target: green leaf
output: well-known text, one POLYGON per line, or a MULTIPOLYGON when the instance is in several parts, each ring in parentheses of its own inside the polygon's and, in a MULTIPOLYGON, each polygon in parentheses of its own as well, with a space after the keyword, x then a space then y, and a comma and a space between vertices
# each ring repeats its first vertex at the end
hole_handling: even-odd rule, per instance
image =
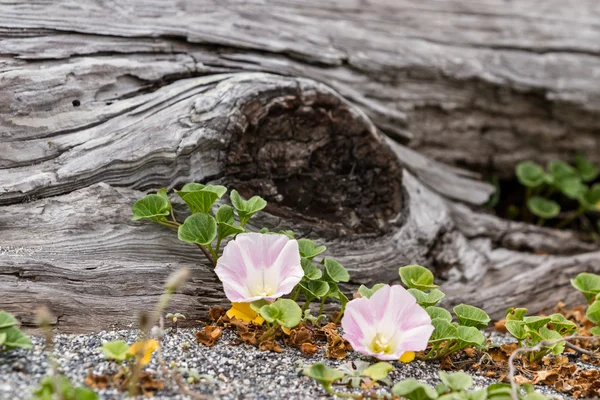
POLYGON ((0 332, 0 347, 3 346, 6 341, 7 337, 7 333, 3 332, 0 332))
POLYGON ((261 308, 266 305, 270 305, 272 303, 268 301, 263 299, 259 299, 250 303, 250 308, 254 311, 258 313, 259 313, 261 308))
POLYGON ((576 168, 579 175, 584 182, 589 182, 595 180, 598 176, 599 171, 597 166, 580 154, 576 155, 576 168))
POLYGON ((302 311, 296 302, 290 299, 281 299, 281 298, 276 301, 270 306, 276 308, 279 312, 276 318, 276 322, 281 326, 288 328, 293 328, 299 324, 302 318, 302 311))
POLYGON ((469 388, 473 385, 473 379, 467 374, 463 372, 458 372, 451 374, 446 373, 443 371, 439 371, 439 375, 442 382, 449 388, 454 391, 460 391, 465 390, 469 388))
POLYGON ((573 287, 582 293, 585 297, 589 304, 593 302, 595 297, 600 291, 600 275, 589 273, 579 273, 574 279, 570 281, 573 287))
POLYGON ((544 198, 539 196, 534 196, 527 200, 527 206, 531 213, 541 218, 546 219, 550 219, 556 217, 560 212, 560 205, 554 201, 549 199, 544 198))
POLYGON ((338 380, 342 379, 344 377, 344 373, 335 369, 328 367, 321 363, 316 363, 311 366, 304 369, 304 375, 308 376, 315 380, 328 389, 331 385, 338 380))
POLYGON ((156 194, 149 194, 138 200, 132 207, 133 216, 131 220, 136 221, 142 219, 158 222, 166 221, 166 216, 170 215, 171 205, 169 200, 162 195, 156 194))
MULTIPOLYGON (((551 330, 546 327, 539 328, 539 332, 541 340, 548 341, 553 341, 561 339, 562 337, 557 331, 551 330)), ((552 349, 551 350, 554 355, 559 355, 563 353, 565 346, 565 342, 559 342, 546 348, 552 349)))
POLYGON ((197 213, 188 217, 180 227, 179 225, 178 234, 178 238, 184 242, 195 243, 202 245, 208 245, 214 240, 217 234, 217 228, 215 219, 211 215, 204 213, 197 213))
POLYGON ((12 315, 4 311, 0 311, 0 329, 18 325, 18 320, 12 315))
POLYGON ((310 260, 306 258, 302 257, 301 260, 301 265, 303 269, 304 273, 304 277, 305 277, 309 280, 317 280, 321 278, 322 276, 322 271, 314 265, 314 263, 310 260))
POLYGON ((588 308, 586 312, 586 315, 589 320, 598 325, 600 322, 600 300, 596 299, 588 308))
POLYGON ((234 213, 233 209, 231 206, 227 205, 221 205, 217 211, 215 215, 215 219, 219 224, 219 222, 231 225, 235 225, 234 213))
POLYGON ((259 309, 259 313, 262 318, 269 323, 273 323, 279 317, 280 313, 279 309, 276 307, 272 305, 264 305, 259 309))
POLYGON ((525 317, 524 316, 523 321, 528 328, 534 330, 538 330, 542 327, 547 325, 551 320, 551 318, 549 317, 533 316, 528 316, 530 317, 525 317))
POLYGON ((322 253, 326 250, 326 246, 316 246, 315 242, 311 240, 307 239, 299 239, 298 241, 299 251, 301 256, 311 260, 316 256, 322 253))
POLYGON ((458 326, 457 328, 459 340, 464 343, 470 346, 474 346, 481 347, 485 345, 486 339, 482 332, 478 329, 474 327, 470 326, 458 326))
POLYGON ((309 294, 313 296, 313 298, 321 298, 325 296, 329 293, 330 289, 329 285, 327 282, 319 280, 313 280, 306 282, 301 282, 300 284, 302 288, 309 292, 309 294))
POLYGON ((98 399, 98 395, 92 390, 88 388, 82 387, 76 387, 74 390, 74 399, 72 400, 96 400, 98 399))
POLYGON ((577 177, 578 173, 576 169, 564 161, 555 160, 548 163, 548 168, 549 172, 556 181, 560 181, 567 178, 577 177))
POLYGON ((211 191, 206 191, 203 190, 182 194, 179 191, 178 193, 188 206, 192 214, 199 213, 199 212, 208 213, 211 211, 212 206, 218 198, 217 194, 211 191))
POLYGON ((533 162, 528 161, 519 163, 516 168, 516 174, 518 179, 521 184, 527 187, 537 187, 541 185, 544 181, 544 176, 545 174, 543 168, 539 165, 533 162))
POLYGON ((511 320, 507 320, 505 324, 505 327, 511 335, 520 340, 524 340, 527 336, 527 332, 525 329, 525 324, 523 321, 511 320))
POLYGON ((588 190, 588 186, 583 183, 579 177, 570 177, 557 182, 557 185, 560 191, 568 197, 572 199, 579 199, 586 194, 588 190))
POLYGON ((408 291, 410 293, 416 298, 417 302, 421 307, 426 308, 431 306, 435 306, 441 299, 445 297, 444 293, 437 289, 434 289, 427 293, 417 289, 410 288, 408 291))
POLYGON ((490 317, 482 310, 476 307, 463 304, 461 304, 454 307, 453 310, 457 316, 459 320, 461 325, 465 326, 474 327, 478 329, 483 329, 487 327, 490 321, 490 317))
POLYGON ((386 285, 384 284, 376 284, 371 288, 370 289, 362 284, 359 288, 357 292, 361 295, 360 296, 365 298, 369 298, 378 290, 382 287, 386 285))
POLYGON ((449 311, 445 309, 440 307, 431 306, 426 308, 427 313, 428 313, 432 320, 437 318, 445 320, 448 322, 452 322, 452 316, 449 311))
POLYGON ((457 327, 445 319, 437 318, 432 319, 432 325, 434 326, 434 330, 430 339, 430 343, 435 343, 457 339, 459 335, 457 327))
POLYGON ((595 183, 579 200, 586 210, 591 211, 600 211, 600 183, 595 183))
POLYGON ((525 308, 509 308, 506 312, 505 316, 507 320, 510 320, 523 321, 524 318, 527 311, 527 309, 525 308))
POLYGON ((577 325, 573 322, 567 319, 564 315, 556 313, 551 315, 551 322, 555 330, 563 336, 571 334, 577 332, 577 325))
POLYGON ((235 235, 246 232, 243 228, 225 223, 221 222, 217 222, 217 237, 221 239, 225 238, 232 235, 235 235))
POLYGON ((257 212, 265 208, 267 204, 265 200, 258 196, 254 196, 248 200, 244 200, 239 194, 236 190, 232 190, 230 194, 230 198, 231 202, 234 207, 238 212, 239 217, 241 226, 244 226, 251 217, 257 212))
POLYGON ((488 386, 487 389, 488 400, 511 400, 512 398, 511 392, 511 388, 510 384, 495 383, 488 386))
POLYGON ((590 329, 590 333, 595 336, 600 336, 600 326, 596 326, 590 329))
POLYGON ((124 342, 119 340, 107 342, 102 345, 101 349, 106 359, 110 359, 118 361, 123 361, 130 357, 129 348, 131 347, 124 342))
POLYGON ((399 397, 409 400, 433 400, 438 398, 438 394, 435 389, 428 385, 422 383, 413 378, 409 378, 398 383, 393 386, 392 391, 393 395, 399 397))
POLYGON ((408 265, 399 268, 399 274, 402 281, 407 288, 411 288, 420 290, 424 291, 437 288, 438 286, 433 284, 434 280, 433 273, 426 268, 422 266, 418 265, 408 265))
POLYGON ((32 349, 33 347, 32 343, 29 337, 23 333, 20 329, 15 326, 10 326, 10 327, 2 329, 2 332, 7 335, 4 340, 4 345, 5 349, 10 350, 17 348, 32 349))
POLYGON ((343 267, 340 263, 333 259, 329 258, 325 258, 321 261, 324 266, 326 278, 331 281, 336 283, 343 282, 349 282, 350 276, 345 267, 343 267))
POLYGON ((375 381, 379 381, 386 378, 390 372, 394 369, 393 365, 387 362, 378 362, 369 366, 363 373, 363 375, 368 377, 375 381))

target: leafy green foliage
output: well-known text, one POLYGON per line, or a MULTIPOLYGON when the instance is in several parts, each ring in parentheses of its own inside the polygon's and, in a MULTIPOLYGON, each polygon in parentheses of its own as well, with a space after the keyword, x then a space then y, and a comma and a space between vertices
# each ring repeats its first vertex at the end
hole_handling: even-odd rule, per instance
MULTIPOLYGON (((496 383, 482 389, 469 391, 473 384, 473 380, 470 376, 463 372, 457 372, 450 374, 440 371, 440 378, 442 382, 434 389, 432 386, 422 383, 412 378, 399 382, 392 387, 392 395, 409 400, 433 400, 437 399, 444 400, 508 400, 512 399, 511 388, 509 384, 496 383)), ((525 386, 518 388, 517 395, 520 400, 544 400, 548 399, 546 396, 534 391, 531 385, 525 386)))
POLYGON ((387 375, 394 369, 393 365, 387 362, 379 362, 372 364, 360 360, 346 363, 336 369, 328 367, 321 363, 317 363, 303 369, 304 375, 311 377, 323 386, 328 393, 337 394, 330 389, 332 384, 338 381, 342 384, 355 388, 360 387, 362 382, 372 381, 382 383, 391 387, 391 382, 387 375))
POLYGON ((445 297, 444 293, 433 284, 434 276, 427 268, 416 265, 411 265, 399 268, 399 274, 403 283, 408 286, 408 290, 415 298, 418 304, 425 309, 432 319, 432 324, 435 328, 430 339, 430 346, 423 359, 438 359, 469 347, 483 348, 486 344, 485 336, 479 331, 489 325, 490 318, 482 309, 463 304, 457 305, 453 310, 459 322, 453 322, 452 314, 443 308, 435 306, 445 297))
POLYGON ((382 287, 386 285, 383 284, 376 284, 371 288, 369 288, 363 285, 359 286, 358 293, 359 293, 361 297, 369 298, 378 290, 382 287))
POLYGON ((208 214, 203 212, 199 212, 188 217, 178 229, 178 239, 190 243, 196 243, 202 245, 206 245, 211 244, 217 235, 217 224, 215 218, 208 214))
POLYGON ((215 201, 223 196, 228 191, 225 187, 217 185, 204 185, 196 183, 187 183, 181 190, 176 192, 184 201, 188 206, 192 214, 201 212, 204 213, 209 213, 215 201))
POLYGON ((243 227, 252 216, 259 211, 265 208, 267 204, 265 200, 258 196, 254 196, 247 200, 243 199, 236 190, 232 190, 230 194, 230 199, 233 206, 238 212, 240 220, 240 225, 243 227))
POLYGON ((312 240, 306 239, 299 239, 298 244, 301 257, 307 258, 307 259, 311 260, 318 255, 322 253, 326 250, 326 246, 317 246, 312 240))
POLYGON ((130 347, 126 342, 119 340, 104 343, 100 349, 104 355, 106 359, 113 360, 120 362, 124 361, 133 356, 130 353, 130 347))
POLYGON ((535 215, 541 218, 546 219, 550 219, 555 217, 559 215, 560 211, 560 205, 554 201, 543 197, 535 196, 530 198, 527 202, 528 209, 535 215))
POLYGON ((21 331, 18 327, 19 323, 14 316, 4 311, 0 311, 0 351, 6 350, 6 351, 18 348, 31 349, 33 348, 30 338, 21 331))
POLYGON ((302 310, 294 300, 286 299, 279 299, 273 303, 265 305, 260 308, 259 313, 268 323, 276 323, 281 326, 287 328, 292 328, 298 325, 302 318, 302 310))
POLYGON ((574 279, 570 281, 572 286, 583 294, 590 305, 593 302, 597 294, 600 293, 600 275, 589 273, 579 273, 574 279))
POLYGON ((65 400, 97 400, 98 398, 97 394, 91 389, 84 387, 73 387, 70 381, 64 375, 58 375, 60 376, 52 377, 48 376, 43 378, 38 388, 33 391, 34 396, 33 396, 32 400, 53 400, 59 398, 65 400))
MULTIPOLYGON (((577 326, 560 314, 555 314, 543 317, 539 316, 526 316, 527 309, 523 308, 509 308, 506 313, 506 321, 505 326, 509 333, 517 339, 521 345, 523 344, 528 347, 533 347, 544 341, 551 341, 560 339, 564 336, 572 334, 577 331, 577 326)), ((539 351, 529 353, 530 361, 537 361, 551 353, 558 355, 564 351, 564 342, 560 342, 552 345, 545 346, 539 351)))
POLYGON ((316 363, 311 366, 304 369, 303 374, 315 380, 319 383, 328 391, 330 391, 331 385, 344 377, 344 372, 328 367, 322 363, 316 363))
POLYGON ((415 289, 423 291, 437 288, 438 286, 433 284, 434 280, 433 273, 426 268, 422 266, 418 265, 408 265, 400 268, 399 273, 401 280, 407 288, 415 289))
POLYGON ((587 186, 598 177, 598 167, 581 155, 577 155, 574 166, 565 162, 556 160, 549 162, 546 171, 538 164, 528 161, 518 164, 515 170, 516 175, 520 183, 527 188, 526 201, 527 208, 531 214, 540 218, 539 222, 542 223, 546 220, 561 216, 562 206, 570 207, 575 201, 580 204, 577 210, 562 213, 565 217, 556 227, 561 227, 567 225, 587 212, 600 212, 600 184, 598 183, 591 187, 587 186))
POLYGON ((137 201, 132 208, 133 215, 132 220, 135 221, 143 219, 155 222, 166 222, 171 209, 171 203, 164 195, 154 194, 149 194, 137 201))

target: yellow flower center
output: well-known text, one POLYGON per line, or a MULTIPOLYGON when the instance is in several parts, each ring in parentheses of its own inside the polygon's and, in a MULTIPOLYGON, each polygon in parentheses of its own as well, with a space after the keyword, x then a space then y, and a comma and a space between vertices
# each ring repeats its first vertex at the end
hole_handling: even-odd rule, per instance
POLYGON ((395 346, 391 339, 379 333, 374 337, 370 347, 374 353, 382 353, 387 354, 391 353, 395 350, 395 346))
POLYGON ((268 286, 257 286, 253 292, 253 296, 256 296, 267 297, 275 295, 275 290, 268 286))

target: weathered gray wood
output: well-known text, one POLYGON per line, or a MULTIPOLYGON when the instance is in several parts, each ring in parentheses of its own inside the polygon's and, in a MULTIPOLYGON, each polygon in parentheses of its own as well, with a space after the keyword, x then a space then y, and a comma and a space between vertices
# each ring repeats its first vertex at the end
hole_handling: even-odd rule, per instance
POLYGON ((125 3, 65 0, 54 2, 0 2, 0 304, 0 308, 15 312, 29 324, 34 307, 47 302, 58 316, 57 327, 65 331, 84 331, 133 324, 137 310, 150 308, 159 296, 163 279, 180 265, 193 268, 192 280, 171 304, 191 320, 201 317, 208 306, 224 303, 220 288, 193 247, 178 242, 172 233, 160 227, 129 222, 130 205, 145 192, 164 186, 172 188, 189 181, 221 180, 249 193, 256 190, 274 200, 257 225, 292 229, 323 242, 352 271, 352 284, 397 281, 397 267, 409 262, 431 265, 444 280, 449 304, 465 300, 499 317, 507 306, 526 306, 535 311, 560 299, 574 299, 567 279, 580 270, 600 271, 598 248, 570 234, 504 221, 476 210, 489 197, 491 186, 477 181, 478 172, 492 171, 507 177, 518 159, 570 158, 577 150, 600 162, 600 91, 595 83, 599 67, 600 8, 592 1, 558 2, 452 1, 302 2, 270 1, 265 3, 134 0, 125 3), (282 181, 307 175, 320 177, 339 193, 320 187, 314 192, 339 208, 321 215, 303 210, 304 205, 282 181), (352 197, 374 195, 372 203, 353 205, 352 197), (343 163, 356 163, 360 172, 345 171, 343 163), (328 153, 333 159, 327 169, 318 167, 328 153))

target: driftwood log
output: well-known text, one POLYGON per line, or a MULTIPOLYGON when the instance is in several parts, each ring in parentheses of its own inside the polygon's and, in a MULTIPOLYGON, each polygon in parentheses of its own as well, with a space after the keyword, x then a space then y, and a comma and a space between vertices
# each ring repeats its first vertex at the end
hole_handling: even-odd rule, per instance
POLYGON ((433 268, 448 295, 446 305, 464 302, 479 306, 498 318, 508 306, 525 306, 537 312, 562 300, 579 301, 567 280, 580 271, 600 272, 600 250, 573 233, 502 220, 482 209, 494 188, 478 180, 484 172, 510 179, 516 161, 526 160, 571 159, 577 150, 600 163, 600 88, 596 83, 600 66, 600 10, 594 1, 511 2, 491 0, 477 2, 380 0, 373 2, 333 1, 269 2, 132 0, 127 2, 63 0, 52 2, 0 2, 0 308, 17 314, 27 326, 33 324, 32 310, 46 303, 57 317, 56 327, 64 333, 132 326, 138 311, 152 307, 168 274, 182 266, 192 268, 192 278, 169 306, 192 320, 203 317, 210 306, 226 304, 221 288, 195 247, 179 242, 173 232, 159 226, 130 222, 132 203, 138 198, 161 187, 176 188, 189 181, 224 183, 245 195, 260 194, 270 202, 265 214, 253 221, 253 228, 290 229, 327 245, 329 254, 347 266, 352 276, 348 294, 360 283, 398 282, 397 267, 418 262, 433 268))

